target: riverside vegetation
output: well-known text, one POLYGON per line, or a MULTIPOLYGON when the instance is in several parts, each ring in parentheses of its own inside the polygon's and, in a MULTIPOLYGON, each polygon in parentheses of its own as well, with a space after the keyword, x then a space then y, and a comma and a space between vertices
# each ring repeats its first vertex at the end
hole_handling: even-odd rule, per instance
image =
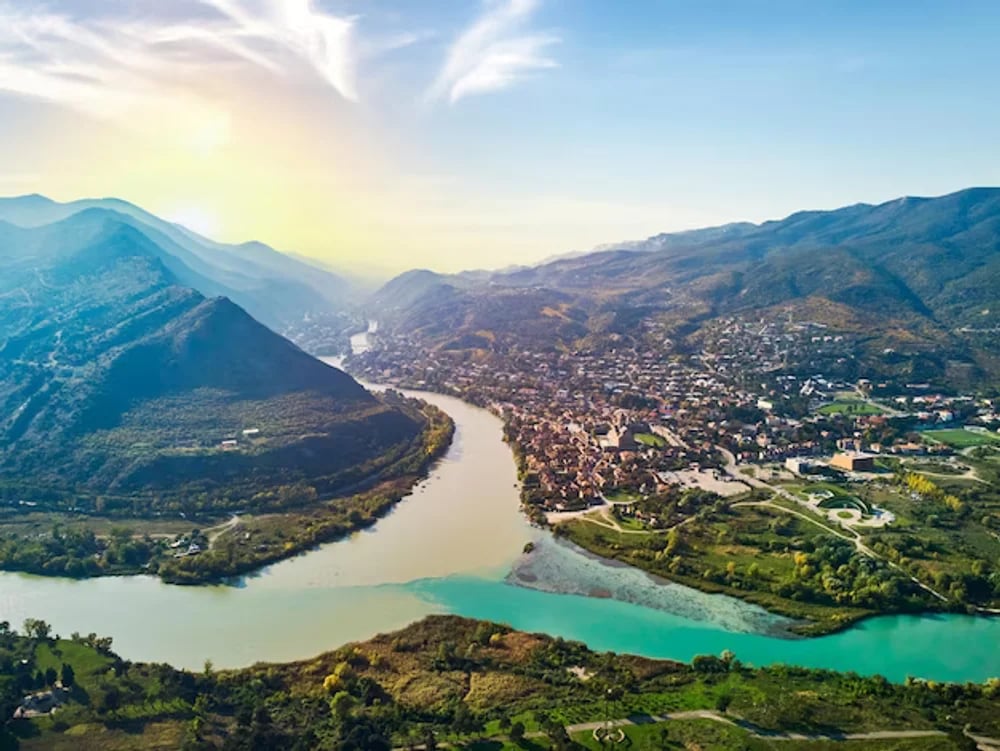
POLYGON ((356 466, 338 475, 333 487, 356 491, 333 493, 318 481, 263 487, 255 492, 252 482, 228 489, 225 498, 212 502, 202 493, 183 502, 182 520, 161 515, 135 516, 132 505, 125 509, 109 506, 93 513, 24 513, 24 508, 9 508, 0 514, 0 568, 38 574, 76 577, 153 573, 172 583, 202 583, 239 575, 370 526, 404 496, 449 445, 455 425, 445 413, 433 406, 391 391, 382 397, 388 404, 425 422, 425 428, 407 444, 399 447, 388 463, 356 466), (227 522, 217 523, 222 510, 240 512, 227 522), (199 519, 207 519, 212 528, 191 527, 199 519))
POLYGON ((697 656, 690 665, 592 651, 578 643, 512 631, 506 626, 448 616, 433 616, 399 631, 296 663, 217 671, 208 663, 202 672, 178 671, 166 665, 132 663, 113 654, 110 641, 93 635, 58 638, 44 622, 28 620, 21 635, 0 623, 0 709, 4 718, 11 718, 27 693, 44 694, 57 686, 59 708, 28 719, 4 719, 4 747, 33 750, 146 749, 354 749, 358 751, 447 745, 470 749, 551 749, 593 748, 593 727, 630 716, 636 724, 626 726, 627 747, 655 749, 705 747, 728 749, 966 749, 976 745, 965 733, 988 737, 1000 735, 1000 683, 953 685, 912 680, 896 685, 881 678, 786 667, 752 668, 731 654, 697 656), (860 733, 859 740, 837 743, 826 739, 860 733))
MULTIPOLYGON (((634 500, 634 514, 655 524, 616 514, 607 522, 597 515, 560 524, 555 531, 588 550, 705 591, 725 593, 760 605, 771 611, 802 620, 792 630, 810 636, 839 630, 871 614, 941 611, 974 612, 1000 607, 1000 571, 995 563, 1000 540, 993 531, 1000 514, 995 462, 969 457, 986 482, 939 477, 933 478, 905 469, 863 489, 861 504, 876 504, 894 514, 894 523, 881 528, 843 527, 763 488, 727 500, 701 490, 672 491, 634 500)), ((823 490, 837 497, 856 498, 845 485, 830 482, 817 485, 786 483, 778 486, 787 493, 823 490)))

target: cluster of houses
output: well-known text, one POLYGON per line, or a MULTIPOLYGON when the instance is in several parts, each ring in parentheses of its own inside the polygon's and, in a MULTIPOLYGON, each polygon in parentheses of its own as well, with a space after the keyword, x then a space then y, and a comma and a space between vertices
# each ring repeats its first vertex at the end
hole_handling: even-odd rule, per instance
POLYGON ((52 713, 56 709, 64 704, 69 698, 69 692, 58 681, 54 687, 27 695, 23 699, 20 705, 14 710, 13 719, 25 719, 52 713))
MULTIPOLYGON (((885 446, 871 437, 885 434, 887 415, 860 413, 839 418, 806 413, 792 418, 778 403, 804 398, 815 406, 832 400, 839 391, 852 390, 863 398, 874 388, 869 380, 850 383, 818 373, 802 380, 781 371, 790 358, 847 356, 852 343, 839 335, 827 334, 821 324, 786 321, 743 321, 735 318, 721 321, 705 335, 700 352, 675 352, 664 325, 649 319, 638 322, 643 344, 631 344, 622 339, 598 349, 571 351, 514 342, 469 357, 467 352, 431 347, 414 337, 381 332, 376 345, 353 361, 351 366, 373 380, 449 393, 489 408, 504 418, 508 438, 521 458, 527 499, 549 510, 574 509, 598 502, 616 488, 651 494, 670 483, 673 469, 719 466, 718 445, 728 449, 740 462, 776 462, 827 455, 838 440, 836 466, 858 472, 873 462, 872 453, 933 451, 922 443, 899 439, 885 446), (647 342, 662 340, 660 351, 647 342)), ((900 410, 924 405, 937 421, 961 412, 951 399, 926 396, 899 404, 900 410)))

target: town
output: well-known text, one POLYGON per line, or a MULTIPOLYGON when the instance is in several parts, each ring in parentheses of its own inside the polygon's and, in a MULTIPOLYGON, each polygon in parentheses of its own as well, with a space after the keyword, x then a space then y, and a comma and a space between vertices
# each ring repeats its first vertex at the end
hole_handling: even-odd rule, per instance
MULTIPOLYGON (((777 464, 796 475, 825 466, 835 472, 874 470, 876 457, 952 456, 955 441, 934 439, 938 431, 947 439, 957 429, 960 449, 963 436, 974 444, 991 444, 1000 422, 993 399, 932 392, 925 384, 885 384, 860 378, 851 382, 822 372, 800 377, 786 372, 789 362, 842 358, 852 345, 846 336, 826 333, 818 323, 729 319, 715 328, 700 351, 681 353, 665 338, 659 350, 620 343, 600 351, 560 351, 518 342, 505 349, 466 351, 427 348, 412 337, 380 332, 377 346, 350 361, 352 370, 372 380, 455 395, 491 410, 503 419, 507 437, 521 465, 525 504, 531 511, 562 512, 600 504, 621 495, 654 493, 681 484, 727 495, 726 482, 741 483, 724 471, 728 454, 740 465, 777 464), (874 400, 873 392, 893 393, 874 400)), ((646 342, 658 335, 655 321, 645 321, 646 342)))

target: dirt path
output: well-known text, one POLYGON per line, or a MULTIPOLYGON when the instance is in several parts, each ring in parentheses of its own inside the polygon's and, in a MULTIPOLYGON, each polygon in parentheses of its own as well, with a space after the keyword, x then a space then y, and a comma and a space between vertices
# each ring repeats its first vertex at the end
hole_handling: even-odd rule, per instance
POLYGON ((213 547, 218 538, 230 531, 238 525, 240 521, 240 517, 234 514, 231 519, 223 523, 207 529, 203 530, 209 544, 209 548, 213 547))
MULTIPOLYGON (((570 734, 593 731, 603 728, 616 728, 691 720, 707 720, 743 729, 753 737, 775 741, 794 741, 809 742, 828 741, 841 742, 848 741, 912 739, 936 737, 946 737, 947 733, 940 730, 880 730, 857 733, 832 733, 814 734, 776 731, 767 730, 741 718, 724 715, 712 710, 695 710, 656 715, 643 715, 605 721, 595 721, 568 725, 565 730, 570 734)), ((983 751, 1000 750, 1000 739, 968 734, 983 751)), ((524 734, 526 738, 540 738, 546 735, 538 730, 524 734)), ((438 743, 438 748, 456 748, 452 743, 438 743)), ((489 740, 507 740, 506 736, 497 736, 489 740)), ((406 748, 423 749, 423 744, 406 748)))
POLYGON ((573 733, 595 730, 606 726, 614 728, 682 720, 708 720, 744 729, 752 736, 771 740, 814 741, 887 740, 946 736, 945 732, 938 730, 883 730, 860 733, 845 733, 811 734, 788 732, 771 731, 739 718, 726 716, 711 710, 694 710, 658 715, 641 716, 602 722, 598 721, 567 726, 567 732, 573 733))

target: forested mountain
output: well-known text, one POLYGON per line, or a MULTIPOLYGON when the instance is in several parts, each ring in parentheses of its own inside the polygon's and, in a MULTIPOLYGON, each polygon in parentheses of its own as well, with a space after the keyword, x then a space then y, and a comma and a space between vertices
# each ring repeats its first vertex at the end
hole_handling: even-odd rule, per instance
POLYGON ((228 298, 207 298, 191 288, 202 276, 117 212, 90 208, 55 223, 28 229, 0 222, 0 475, 0 490, 8 500, 112 509, 117 503, 136 511, 179 503, 241 504, 252 494, 306 481, 323 493, 349 483, 391 462, 415 440, 423 427, 420 416, 379 401, 343 372, 319 362, 257 321, 228 298))
POLYGON ((0 198, 0 220, 24 228, 32 228, 54 223, 88 211, 99 210, 115 213, 117 221, 139 230, 160 249, 160 257, 182 283, 208 296, 226 296, 244 308, 257 319, 282 333, 295 329, 306 316, 331 316, 330 326, 337 326, 339 315, 345 318, 344 325, 350 325, 345 313, 354 301, 351 285, 337 274, 310 264, 258 242, 251 242, 233 245, 212 241, 179 225, 164 220, 128 202, 116 199, 87 199, 60 204, 38 194, 12 198, 0 198))
POLYGON ((493 275, 478 284, 465 278, 404 275, 394 280, 372 301, 387 326, 432 334, 445 346, 458 346, 470 334, 476 347, 489 338, 503 343, 505 335, 540 334, 551 338, 546 344, 573 346, 581 338, 607 334, 630 335, 637 320, 658 315, 678 336, 678 342, 695 335, 706 324, 726 315, 754 316, 791 315, 862 335, 866 346, 861 354, 877 372, 882 354, 906 360, 903 371, 921 357, 921 372, 944 378, 956 364, 971 377, 998 373, 1000 309, 1000 188, 975 188, 936 198, 903 198, 876 206, 861 204, 832 211, 808 211, 758 225, 744 223, 660 236, 595 253, 568 257, 534 267, 493 275))

